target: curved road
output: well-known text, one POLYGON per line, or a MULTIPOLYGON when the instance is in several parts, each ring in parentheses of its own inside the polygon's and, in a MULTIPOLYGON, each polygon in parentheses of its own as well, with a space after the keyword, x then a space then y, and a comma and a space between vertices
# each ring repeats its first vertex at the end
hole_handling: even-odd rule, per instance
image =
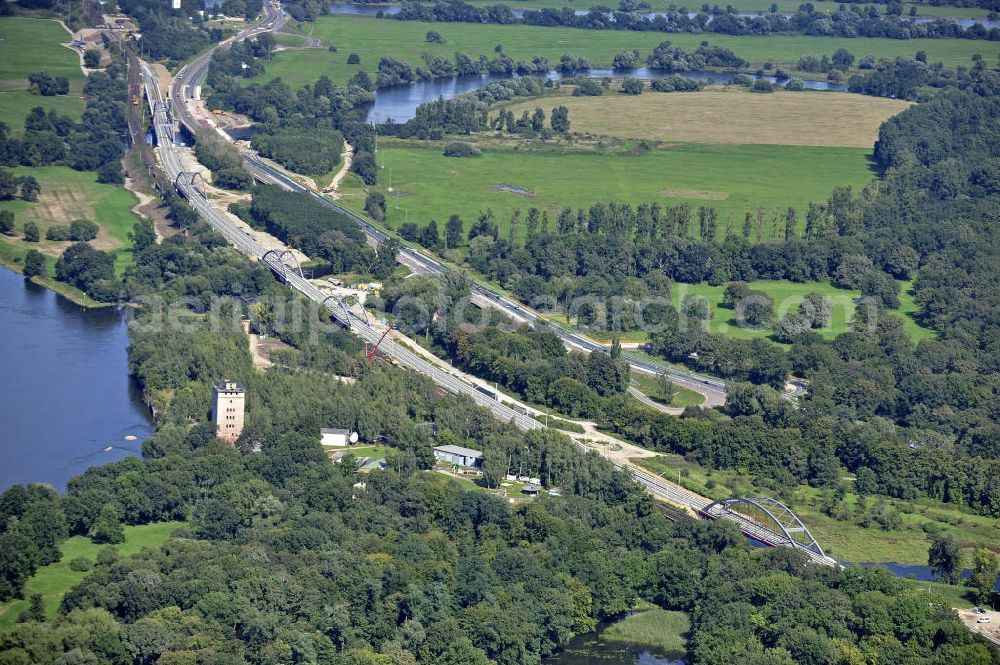
MULTIPOLYGON (((174 142, 174 126, 167 102, 161 98, 156 78, 148 66, 143 63, 142 72, 157 138, 159 156, 165 171, 197 212, 238 249, 262 262, 281 276, 285 282, 327 310, 329 314, 367 342, 373 344, 382 339, 382 332, 371 327, 367 322, 333 302, 313 284, 285 265, 268 250, 230 220, 222 211, 211 204, 185 173, 174 142)), ((437 385, 454 394, 466 395, 478 404, 487 408, 498 418, 526 430, 543 429, 542 423, 475 389, 472 384, 446 371, 390 339, 383 339, 379 348, 385 355, 397 360, 400 364, 431 378, 437 385)), ((636 467, 611 459, 612 464, 627 471, 654 495, 708 517, 735 519, 727 514, 714 515, 708 512, 710 500, 636 467)), ((380 240, 387 239, 383 233, 358 216, 330 202, 262 163, 252 155, 247 160, 262 174, 296 190, 308 192, 318 200, 350 215, 371 235, 380 240)), ((173 107, 183 119, 187 110, 176 101, 185 99, 186 88, 197 84, 199 77, 189 78, 186 85, 181 79, 189 71, 205 73, 210 53, 198 58, 182 70, 172 85, 173 107)), ((478 284, 474 288, 477 295, 485 297, 521 319, 537 320, 539 314, 478 284)), ((743 532, 773 546, 796 546, 795 542, 755 522, 737 519, 743 532)), ((265 21, 233 38, 240 39, 282 25, 283 17, 273 5, 267 5, 265 21)), ((402 252, 429 273, 442 273, 446 268, 434 259, 408 248, 402 252)), ((604 349, 588 340, 578 341, 575 335, 564 330, 564 343, 591 350, 604 349)), ((836 565, 835 561, 805 549, 801 549, 815 562, 826 565, 836 565)), ((685 379, 701 380, 698 376, 682 373, 685 379)), ((590 450, 584 443, 576 441, 583 450, 590 450)))
MULTIPOLYGON (((514 319, 547 326, 560 337, 568 348, 588 352, 596 351, 607 352, 605 347, 585 336, 568 330, 545 319, 535 310, 520 302, 510 298, 479 281, 473 281, 472 294, 474 302, 480 306, 489 306, 499 310, 514 319)), ((652 375, 665 374, 675 383, 705 396, 704 407, 723 405, 726 399, 726 382, 716 377, 694 373, 640 358, 626 353, 624 356, 634 370, 652 375)), ((254 153, 247 151, 243 154, 247 166, 258 178, 310 195, 321 204, 348 216, 376 243, 388 241, 389 236, 364 218, 343 206, 302 185, 282 172, 266 164, 254 153)), ((196 58, 179 71, 171 86, 170 101, 174 117, 192 132, 200 125, 187 108, 188 100, 192 98, 194 89, 205 78, 214 49, 196 58)), ((445 264, 419 250, 404 245, 400 250, 398 260, 420 274, 442 274, 449 268, 445 264)), ((265 17, 259 24, 219 44, 221 46, 268 31, 279 29, 287 19, 278 5, 268 2, 264 6, 265 17)))

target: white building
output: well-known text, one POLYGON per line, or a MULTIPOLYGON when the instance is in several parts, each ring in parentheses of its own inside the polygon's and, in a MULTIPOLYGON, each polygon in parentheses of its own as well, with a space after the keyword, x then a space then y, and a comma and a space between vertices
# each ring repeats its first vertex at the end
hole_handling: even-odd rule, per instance
POLYGON ((216 426, 216 436, 232 444, 236 442, 242 432, 244 424, 245 389, 241 383, 230 380, 213 383, 213 398, 212 420, 216 426))
POLYGON ((358 438, 357 433, 353 433, 346 429, 324 428, 320 430, 321 438, 321 445, 333 447, 343 447, 357 442, 358 438))
POLYGON ((483 455, 482 451, 451 445, 437 446, 433 449, 434 457, 437 459, 448 463, 471 468, 477 468, 481 466, 483 459, 483 455))

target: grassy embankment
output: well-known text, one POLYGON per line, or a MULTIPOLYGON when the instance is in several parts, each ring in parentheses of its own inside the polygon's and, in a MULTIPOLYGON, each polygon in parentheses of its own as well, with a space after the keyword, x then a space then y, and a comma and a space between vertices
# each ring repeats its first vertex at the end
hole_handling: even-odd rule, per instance
POLYGON ((681 658, 685 654, 687 646, 687 635, 690 629, 690 616, 684 612, 664 610, 646 601, 639 601, 633 614, 609 626, 601 632, 601 639, 613 642, 623 642, 646 647, 672 658, 681 658))
POLYGON ((947 65, 967 64, 974 53, 992 53, 989 43, 974 40, 839 38, 776 35, 772 36, 733 36, 710 34, 677 34, 625 31, 601 31, 516 25, 492 25, 399 21, 357 16, 328 16, 311 23, 290 23, 286 31, 304 33, 321 40, 323 48, 280 52, 268 63, 265 79, 279 77, 295 90, 325 74, 337 83, 343 83, 361 68, 374 75, 380 56, 400 57, 415 66, 422 63, 421 54, 425 52, 451 58, 457 49, 474 56, 483 53, 492 58, 496 44, 501 44, 509 55, 516 60, 543 55, 554 65, 563 54, 587 57, 593 67, 609 67, 615 52, 636 48, 645 57, 660 41, 669 40, 676 46, 694 51, 706 39, 712 44, 729 48, 756 67, 768 61, 788 69, 804 54, 831 54, 839 48, 845 48, 859 58, 867 53, 879 57, 913 56, 919 50, 926 51, 929 62, 943 62, 947 65), (424 41, 427 30, 435 30, 445 39, 444 44, 431 44, 424 41), (360 65, 347 65, 349 53, 359 53, 360 65), (329 52, 325 46, 336 45, 338 52, 329 52))
MULTIPOLYGON (((963 548, 989 547, 995 550, 1000 536, 1000 521, 963 511, 952 505, 926 499, 907 501, 883 499, 889 507, 900 514, 901 527, 887 532, 874 525, 866 529, 853 521, 840 521, 823 513, 820 508, 827 492, 803 485, 793 489, 781 489, 779 498, 790 506, 807 526, 827 553, 839 560, 852 563, 873 562, 893 562, 915 565, 926 565, 931 533, 954 534, 963 548)), ((677 483, 679 472, 681 484, 689 489, 709 498, 718 499, 735 496, 775 495, 775 489, 755 486, 750 476, 733 470, 708 470, 677 455, 664 454, 653 458, 635 460, 637 464, 677 483)), ((852 514, 860 500, 856 494, 848 493, 844 499, 852 514)), ((870 508, 878 499, 872 496, 867 502, 870 508)))
POLYGON ((78 53, 60 45, 70 41, 70 34, 57 22, 52 20, 3 17, 0 21, 0 122, 6 123, 15 135, 23 131, 24 119, 32 108, 40 106, 47 110, 53 110, 77 120, 81 117, 85 104, 81 96, 86 78, 81 70, 78 53), (46 71, 55 76, 66 76, 70 82, 70 93, 64 96, 44 97, 28 92, 27 75, 38 71, 46 71))
MULTIPOLYGON (((55 617, 62 597, 85 577, 88 573, 70 570, 69 564, 74 559, 83 557, 92 562, 96 561, 98 552, 106 546, 95 544, 86 537, 76 536, 65 541, 61 547, 62 561, 41 568, 29 580, 26 587, 24 600, 16 600, 0 605, 0 629, 10 628, 16 623, 18 615, 28 608, 28 599, 33 594, 42 593, 47 617, 51 620, 55 617)), ((145 525, 124 527, 126 542, 115 546, 120 556, 129 556, 147 547, 156 548, 163 544, 175 529, 185 526, 183 522, 164 522, 145 525)))

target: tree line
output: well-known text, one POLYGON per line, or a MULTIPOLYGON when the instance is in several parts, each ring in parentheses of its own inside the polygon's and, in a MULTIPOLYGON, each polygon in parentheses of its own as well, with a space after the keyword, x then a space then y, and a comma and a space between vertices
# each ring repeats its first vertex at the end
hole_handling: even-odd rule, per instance
POLYGON ((649 16, 633 11, 612 11, 605 7, 592 7, 586 14, 578 15, 573 7, 532 9, 525 9, 518 18, 508 5, 475 6, 461 0, 443 0, 430 4, 403 1, 400 12, 389 17, 398 20, 492 24, 519 24, 547 27, 567 27, 592 30, 621 30, 675 33, 713 33, 735 35, 799 34, 813 36, 908 39, 923 38, 957 38, 996 41, 1000 38, 1000 28, 989 29, 977 23, 966 28, 953 21, 941 18, 925 23, 885 13, 876 5, 863 6, 843 6, 831 13, 817 10, 812 3, 804 3, 791 15, 773 12, 744 16, 731 7, 710 12, 706 7, 692 16, 675 8, 649 16))

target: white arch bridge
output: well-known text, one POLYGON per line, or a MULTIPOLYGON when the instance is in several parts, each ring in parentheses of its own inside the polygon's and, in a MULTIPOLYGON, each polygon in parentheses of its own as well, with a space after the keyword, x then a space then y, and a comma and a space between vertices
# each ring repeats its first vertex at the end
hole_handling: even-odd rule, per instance
POLYGON ((769 546, 783 546, 801 550, 815 561, 829 565, 839 565, 835 560, 825 554, 818 542, 808 528, 790 508, 776 499, 764 497, 740 497, 725 499, 713 502, 698 511, 704 516, 711 519, 727 519, 734 522, 746 536, 769 546))

